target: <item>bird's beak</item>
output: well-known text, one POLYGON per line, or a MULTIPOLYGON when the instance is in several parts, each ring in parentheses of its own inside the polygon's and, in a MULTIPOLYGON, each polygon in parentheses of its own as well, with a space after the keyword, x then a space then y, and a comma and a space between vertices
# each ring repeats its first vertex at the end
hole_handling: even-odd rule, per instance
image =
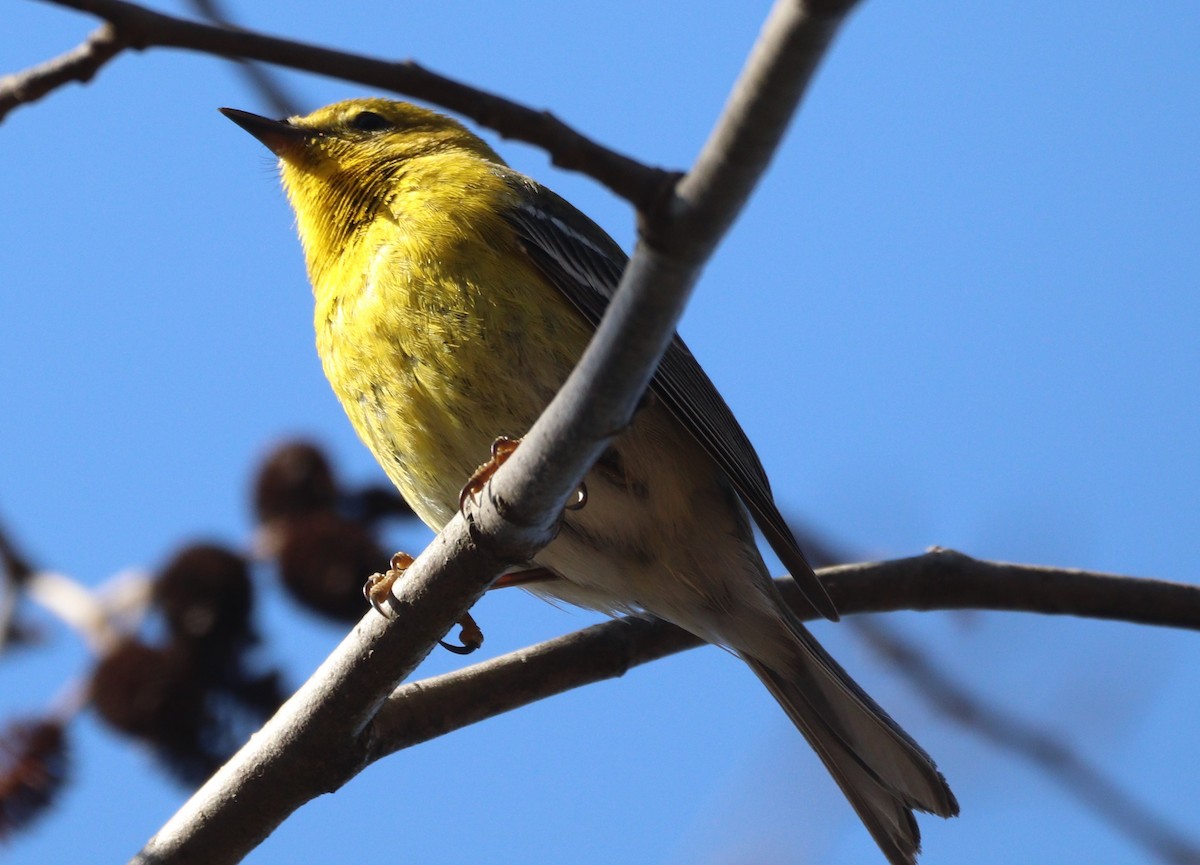
POLYGON ((220 108, 222 113, 256 138, 275 154, 281 157, 304 142, 309 140, 316 134, 311 130, 295 126, 287 121, 277 121, 248 112, 231 108, 220 108))

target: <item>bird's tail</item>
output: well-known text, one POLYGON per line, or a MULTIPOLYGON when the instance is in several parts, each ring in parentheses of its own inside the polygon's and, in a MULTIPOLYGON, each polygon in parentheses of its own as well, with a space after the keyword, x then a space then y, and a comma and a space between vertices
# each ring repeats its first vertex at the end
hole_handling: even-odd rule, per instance
POLYGON ((783 669, 743 655, 744 659, 761 679, 818 754, 892 865, 913 865, 920 846, 920 832, 912 812, 916 809, 948 818, 958 813, 958 803, 932 759, 866 694, 799 623, 788 622, 795 638, 795 651, 783 669))

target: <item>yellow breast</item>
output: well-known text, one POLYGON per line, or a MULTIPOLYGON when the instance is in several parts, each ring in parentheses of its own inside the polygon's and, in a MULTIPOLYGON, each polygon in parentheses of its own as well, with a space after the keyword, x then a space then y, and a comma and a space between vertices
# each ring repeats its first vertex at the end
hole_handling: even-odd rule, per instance
POLYGON ((420 203, 434 213, 393 212, 372 222, 332 268, 314 276, 317 347, 327 377, 360 436, 422 519, 438 529, 455 513, 460 489, 471 472, 486 459, 491 442, 499 435, 521 437, 554 394, 581 353, 590 333, 581 316, 529 264, 498 217, 463 215, 460 201, 453 212, 436 212, 437 202, 426 199, 420 203))

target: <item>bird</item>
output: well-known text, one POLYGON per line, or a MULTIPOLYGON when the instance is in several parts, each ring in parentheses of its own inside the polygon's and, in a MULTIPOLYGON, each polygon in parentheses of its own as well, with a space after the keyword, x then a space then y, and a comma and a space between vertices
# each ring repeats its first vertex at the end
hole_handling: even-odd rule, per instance
MULTIPOLYGON (((305 115, 276 120, 229 108, 220 110, 274 153, 295 218, 315 299, 316 346, 327 378, 360 438, 416 513, 437 531, 461 508, 464 486, 497 439, 520 440, 576 364, 616 288, 629 258, 601 228, 561 197, 507 165, 483 139, 449 116, 413 104, 379 97, 341 101, 305 115)), ((765 470, 744 431, 689 349, 675 334, 637 411, 582 480, 587 502, 564 513, 558 533, 529 565, 553 578, 528 583, 527 589, 546 598, 608 613, 658 617, 732 652, 752 669, 816 752, 892 865, 914 864, 921 843, 914 810, 950 818, 959 812, 956 798, 932 759, 828 654, 783 600, 756 544, 755 524, 817 613, 836 620, 837 610, 775 504, 765 470)))

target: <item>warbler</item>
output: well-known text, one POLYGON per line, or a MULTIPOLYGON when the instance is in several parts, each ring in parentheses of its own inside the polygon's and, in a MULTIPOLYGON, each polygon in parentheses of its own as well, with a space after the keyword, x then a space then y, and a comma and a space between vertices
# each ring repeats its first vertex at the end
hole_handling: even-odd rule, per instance
MULTIPOLYGON (((315 297, 316 343, 325 373, 358 434, 417 514, 437 531, 459 510, 462 487, 499 437, 518 438, 527 431, 578 361, 626 265, 627 255, 601 228, 553 192, 508 167, 490 146, 457 121, 421 107, 383 99, 356 99, 280 122, 229 108, 222 111, 278 155, 283 185, 293 207, 315 297)), ((585 478, 586 505, 565 513, 559 534, 532 562, 555 578, 528 586, 539 595, 607 612, 658 616, 737 654, 751 667, 812 745, 891 863, 913 863, 920 844, 913 809, 950 817, 958 812, 955 798, 931 759, 828 655, 784 603, 755 544, 751 517, 816 609, 832 619, 837 612, 780 514, 759 459, 731 412, 683 342, 675 336, 654 377, 648 398, 585 478)))

